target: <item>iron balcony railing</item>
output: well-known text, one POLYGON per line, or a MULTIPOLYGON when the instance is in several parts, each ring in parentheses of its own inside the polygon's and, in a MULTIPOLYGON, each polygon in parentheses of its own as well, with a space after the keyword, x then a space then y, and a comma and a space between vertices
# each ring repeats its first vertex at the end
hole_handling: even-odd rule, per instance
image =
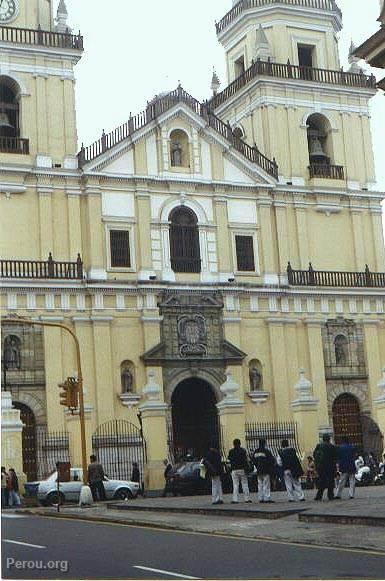
POLYGON ((0 259, 0 278, 17 278, 48 279, 83 279, 83 263, 79 254, 76 262, 58 262, 53 260, 51 252, 47 261, 12 260, 0 259))
POLYGON ((312 8, 318 10, 328 11, 337 13, 341 19, 342 17, 342 12, 334 0, 240 0, 216 25, 216 30, 217 34, 221 33, 245 11, 254 8, 259 8, 271 5, 296 6, 306 8, 312 8))
POLYGON ((78 154, 79 167, 101 155, 153 121, 159 116, 175 106, 178 102, 182 102, 205 120, 207 124, 224 138, 239 152, 250 161, 258 165, 277 180, 278 178, 278 166, 275 159, 271 160, 262 154, 256 146, 252 147, 234 134, 230 125, 225 123, 215 115, 207 103, 201 103, 190 95, 180 86, 177 89, 163 96, 158 97, 148 104, 146 110, 135 116, 131 116, 128 121, 108 134, 103 133, 100 139, 87 147, 83 146, 78 154))
POLYGON ((209 101, 209 105, 212 110, 216 109, 239 91, 255 78, 265 76, 290 80, 311 81, 318 83, 357 88, 376 89, 376 78, 372 75, 368 76, 362 73, 357 73, 345 72, 341 70, 332 70, 294 65, 288 61, 286 64, 267 61, 256 60, 251 66, 224 89, 209 101))
POLYGON ((8 153, 28 155, 29 153, 29 140, 27 139, 16 137, 12 137, 0 136, 0 153, 8 153))
POLYGON ((345 176, 344 167, 342 166, 322 164, 311 164, 309 167, 310 178, 322 178, 340 180, 344 180, 345 176))
POLYGON ((2 26, 0 29, 0 42, 7 42, 17 44, 23 44, 57 48, 62 48, 76 50, 83 50, 83 38, 80 34, 76 35, 47 31, 43 30, 39 27, 38 29, 33 29, 6 27, 2 26))
POLYGON ((314 270, 310 262, 308 270, 293 270, 289 262, 287 270, 289 286, 302 286, 339 287, 385 288, 385 273, 377 273, 371 272, 367 264, 364 272, 328 271, 320 271, 314 270))

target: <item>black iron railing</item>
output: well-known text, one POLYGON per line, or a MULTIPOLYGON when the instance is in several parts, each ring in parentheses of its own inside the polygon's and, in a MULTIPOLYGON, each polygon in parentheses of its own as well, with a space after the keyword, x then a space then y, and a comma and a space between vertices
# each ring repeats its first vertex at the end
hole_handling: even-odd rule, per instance
POLYGON ((79 254, 76 262, 58 262, 53 260, 51 252, 47 261, 11 260, 4 259, 0 260, 0 278, 22 278, 45 279, 83 279, 83 263, 79 254))
POLYGON ((318 10, 330 11, 335 12, 342 18, 342 13, 334 0, 240 0, 216 25, 217 35, 222 32, 246 10, 254 8, 258 8, 275 4, 304 7, 305 8, 312 8, 318 10))
POLYGON ((47 31, 40 29, 42 28, 35 29, 17 28, 6 26, 7 27, 0 26, 0 42, 8 42, 16 44, 39 45, 37 46, 83 50, 83 38, 80 34, 76 35, 47 31))
POLYGON ((8 153, 28 155, 29 153, 29 140, 27 139, 16 137, 10 137, 0 136, 0 153, 8 153))
POLYGON ((311 263, 308 270, 293 270, 289 262, 287 270, 289 286, 307 286, 338 287, 358 287, 385 288, 385 273, 379 273, 371 272, 367 264, 364 272, 328 271, 320 271, 314 270, 311 263))
POLYGON ((309 167, 310 178, 322 178, 329 179, 344 180, 345 176, 344 167, 335 165, 319 164, 311 164, 309 167))
POLYGON ((276 457, 279 451, 282 447, 281 443, 283 439, 287 439, 290 446, 294 447, 299 455, 302 456, 302 453, 300 449, 297 431, 297 426, 295 422, 291 421, 279 421, 275 422, 251 422, 245 424, 245 433, 246 447, 249 454, 253 453, 259 445, 259 440, 264 437, 267 446, 276 457))
POLYGON ((211 107, 196 100, 180 87, 166 95, 156 98, 148 104, 146 110, 133 117, 131 116, 128 121, 108 134, 103 133, 100 139, 87 147, 82 146, 78 155, 79 167, 101 155, 108 150, 117 145, 170 109, 179 102, 183 103, 205 120, 207 124, 224 138, 240 153, 251 162, 257 164, 274 178, 278 179, 278 166, 275 159, 271 160, 262 154, 256 146, 252 147, 235 135, 230 125, 225 123, 214 114, 211 107))
POLYGON ((313 81, 317 83, 360 88, 376 89, 376 79, 373 75, 369 76, 364 74, 347 72, 340 70, 331 70, 293 65, 289 62, 284 64, 267 61, 256 60, 247 70, 238 77, 223 90, 210 100, 209 105, 212 110, 216 109, 239 91, 255 78, 265 76, 290 80, 313 81))

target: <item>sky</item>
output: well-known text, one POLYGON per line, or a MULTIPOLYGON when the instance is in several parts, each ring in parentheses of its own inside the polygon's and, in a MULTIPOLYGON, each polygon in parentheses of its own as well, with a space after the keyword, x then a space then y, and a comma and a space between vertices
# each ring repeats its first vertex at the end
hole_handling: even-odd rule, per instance
MULTIPOLYGON (((81 61, 76 67, 77 114, 79 143, 89 144, 99 138, 103 129, 108 132, 127 120, 131 111, 134 114, 144 109, 147 101, 160 92, 175 89, 179 81, 186 90, 199 100, 210 97, 211 69, 215 68, 222 82, 222 90, 226 85, 224 50, 216 38, 215 25, 233 5, 231 0, 66 0, 69 17, 69 23, 76 33, 79 29, 84 36, 85 52, 81 61)), ((378 30, 379 0, 337 0, 344 16, 344 28, 340 36, 341 63, 347 68, 348 50, 352 39, 357 46, 378 30)), ((378 188, 385 192, 385 96, 380 92, 372 101, 372 129, 376 159, 378 188)), ((371 71, 380 79, 385 75, 384 71, 373 69, 364 64, 369 75, 371 71)))

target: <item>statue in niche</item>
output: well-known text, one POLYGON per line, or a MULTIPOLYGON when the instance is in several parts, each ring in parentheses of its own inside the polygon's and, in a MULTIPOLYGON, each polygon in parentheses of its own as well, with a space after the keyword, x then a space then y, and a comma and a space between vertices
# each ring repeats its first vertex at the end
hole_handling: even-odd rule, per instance
POLYGON ((262 382, 262 375, 258 369, 255 366, 251 368, 249 372, 250 386, 251 391, 256 391, 260 389, 262 382))
POLYGON ((171 150, 171 165, 174 167, 178 167, 182 166, 182 148, 179 142, 177 141, 172 143, 171 150))
POLYGON ((125 394, 132 393, 133 391, 133 375, 127 367, 122 370, 121 377, 122 393, 125 394))
POLYGON ((12 369, 20 369, 20 350, 18 342, 13 336, 9 336, 5 339, 4 348, 4 358, 3 363, 7 370, 12 369))
POLYGON ((347 338, 341 335, 335 339, 335 352, 336 364, 339 365, 346 365, 348 360, 347 353, 347 338))

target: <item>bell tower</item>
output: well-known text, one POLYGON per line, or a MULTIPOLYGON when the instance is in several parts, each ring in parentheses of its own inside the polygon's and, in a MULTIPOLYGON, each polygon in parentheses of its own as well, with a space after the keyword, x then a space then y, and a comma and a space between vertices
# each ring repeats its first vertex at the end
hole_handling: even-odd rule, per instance
POLYGON ((56 18, 53 17, 52 0, 3 0, 0 10, 0 158, 2 162, 28 164, 39 167, 66 167, 73 170, 76 166, 77 138, 76 125, 74 67, 82 56, 83 44, 81 35, 73 35, 67 23, 68 14, 64 0, 60 0, 56 18))
POLYGON ((225 51, 229 86, 212 100, 217 114, 234 126, 240 126, 245 138, 251 145, 255 144, 270 158, 275 157, 280 167, 281 181, 287 184, 328 186, 333 180, 333 186, 349 187, 354 190, 374 188, 375 176, 369 121, 369 99, 376 94, 375 78, 366 76, 355 62, 347 72, 341 69, 337 36, 342 28, 342 14, 335 0, 241 0, 233 3, 232 9, 216 24, 217 36, 225 51))
MULTIPOLYGON (((341 68, 338 45, 338 34, 342 28, 342 14, 336 0, 239 0, 216 25, 217 38, 224 48, 227 66, 228 86, 209 101, 213 111, 246 141, 271 159, 275 158, 280 169, 277 190, 270 194, 270 200, 261 200, 259 214, 275 221, 277 247, 278 272, 284 273, 289 262, 302 269, 309 269, 309 261, 319 269, 331 270, 362 271, 368 263, 373 270, 383 271, 385 262, 381 218, 381 193, 375 191, 375 170, 370 125, 369 101, 376 93, 375 77, 366 75, 355 59, 350 58, 348 71, 341 68)), ((271 264, 266 267, 267 273, 277 272, 273 257, 269 259, 271 264)), ((263 246, 266 254, 272 245, 270 241, 263 246)))

